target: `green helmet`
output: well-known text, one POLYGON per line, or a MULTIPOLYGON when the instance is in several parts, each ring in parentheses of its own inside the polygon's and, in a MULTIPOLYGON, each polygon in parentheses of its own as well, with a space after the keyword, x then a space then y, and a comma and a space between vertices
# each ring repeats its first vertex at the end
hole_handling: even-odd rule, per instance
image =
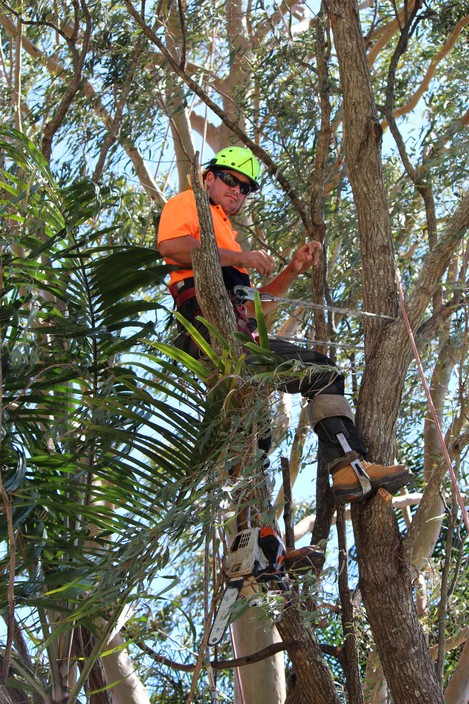
POLYGON ((224 168, 239 172, 249 178, 255 191, 259 189, 259 185, 258 180, 260 172, 260 166, 259 162, 250 149, 236 146, 228 147, 221 150, 212 158, 208 164, 208 169, 212 169, 216 167, 224 168))

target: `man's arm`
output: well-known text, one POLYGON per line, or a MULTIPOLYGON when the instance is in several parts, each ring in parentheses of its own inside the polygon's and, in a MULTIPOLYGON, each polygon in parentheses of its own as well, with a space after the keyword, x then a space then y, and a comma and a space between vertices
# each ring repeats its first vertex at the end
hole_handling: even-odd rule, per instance
MULTIPOLYGON (((275 260, 264 250, 258 250, 242 252, 233 251, 222 248, 218 248, 219 253, 222 266, 233 266, 257 271, 261 276, 271 276, 275 267, 275 260)), ((200 247, 200 242, 191 235, 172 238, 162 241, 158 247, 161 255, 188 269, 192 268, 191 252, 195 249, 200 247)))
MULTIPOLYGON (((293 282, 300 274, 304 273, 313 266, 316 269, 319 265, 321 255, 322 245, 318 242, 313 240, 299 248, 293 256, 291 261, 272 281, 258 289, 261 292, 265 292, 277 297, 281 297, 286 294, 293 282)), ((264 302, 263 307, 264 313, 268 314, 277 307, 277 302, 264 302)), ((248 302, 246 306, 248 310, 248 315, 254 317, 254 307, 252 303, 248 302)))

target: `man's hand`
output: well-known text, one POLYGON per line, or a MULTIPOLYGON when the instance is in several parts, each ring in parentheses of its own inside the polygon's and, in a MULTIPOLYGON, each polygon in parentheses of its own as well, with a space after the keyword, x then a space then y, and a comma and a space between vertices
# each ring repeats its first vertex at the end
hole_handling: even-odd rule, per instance
POLYGON ((299 275, 307 271, 312 266, 317 269, 320 261, 322 246, 320 242, 313 240, 313 241, 306 243, 295 252, 290 263, 287 268, 292 272, 299 275))
MULTIPOLYGON (((322 247, 319 242, 313 240, 299 248, 294 254, 289 264, 271 281, 267 284, 259 288, 259 291, 268 293, 275 297, 281 297, 287 292, 292 284, 299 275, 305 272, 312 266, 316 267, 319 265, 322 247)), ((262 302, 265 315, 275 309, 277 302, 273 301, 262 302)), ((254 315, 254 310, 251 304, 247 303, 248 315, 254 315)), ((273 260, 266 252, 262 251, 263 255, 272 261, 272 267, 269 271, 273 271, 273 260)))
POLYGON ((275 269, 275 261, 273 257, 264 250, 255 250, 253 251, 247 251, 240 253, 239 257, 240 265, 248 270, 256 270, 261 276, 271 276, 275 269))

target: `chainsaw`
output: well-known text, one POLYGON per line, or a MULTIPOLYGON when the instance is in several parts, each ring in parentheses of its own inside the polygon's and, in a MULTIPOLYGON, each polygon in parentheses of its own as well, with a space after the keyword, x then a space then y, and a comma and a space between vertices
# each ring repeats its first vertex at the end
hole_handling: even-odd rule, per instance
POLYGON ((277 582, 277 588, 284 591, 289 589, 288 578, 284 563, 285 555, 285 548, 279 536, 271 527, 257 527, 243 530, 234 536, 228 551, 226 569, 228 581, 217 611, 209 634, 208 643, 210 647, 217 645, 222 639, 228 625, 232 612, 232 608, 239 596, 245 582, 258 583, 277 582))

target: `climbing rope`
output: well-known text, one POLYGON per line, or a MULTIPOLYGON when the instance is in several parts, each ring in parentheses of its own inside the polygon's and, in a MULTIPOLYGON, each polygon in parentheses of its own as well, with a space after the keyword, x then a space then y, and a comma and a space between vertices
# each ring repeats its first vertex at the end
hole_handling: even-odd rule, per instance
POLYGON ((469 534, 469 518, 452 464, 439 421, 428 384, 425 375, 410 323, 405 306, 401 275, 398 269, 396 273, 400 303, 403 317, 408 335, 417 364, 420 377, 424 388, 428 403, 437 432, 441 447, 460 509, 466 529, 469 534))

